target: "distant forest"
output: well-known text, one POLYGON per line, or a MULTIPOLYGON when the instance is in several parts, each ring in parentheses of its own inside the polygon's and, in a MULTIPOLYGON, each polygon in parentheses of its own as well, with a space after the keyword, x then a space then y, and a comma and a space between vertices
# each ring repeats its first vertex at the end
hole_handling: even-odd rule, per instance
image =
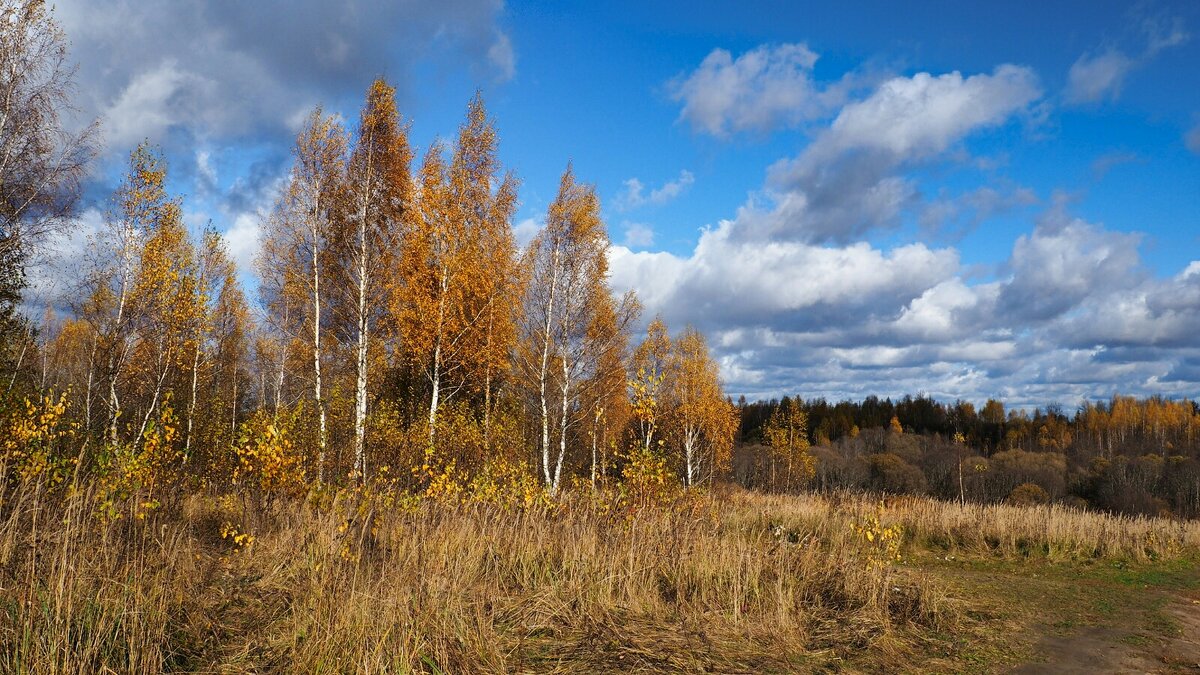
POLYGON ((1057 405, 1032 411, 1006 410, 1003 403, 989 399, 980 411, 970 402, 943 403, 926 396, 907 396, 897 401, 870 396, 860 402, 793 398, 751 403, 740 400, 740 442, 733 461, 733 479, 752 488, 771 486, 768 430, 772 420, 782 417, 804 420, 804 434, 814 460, 814 470, 807 486, 820 490, 861 489, 897 494, 924 494, 952 500, 1031 503, 1057 501, 1126 514, 1200 516, 1200 406, 1191 400, 1143 399, 1118 396, 1104 402, 1082 404, 1070 415, 1057 405))

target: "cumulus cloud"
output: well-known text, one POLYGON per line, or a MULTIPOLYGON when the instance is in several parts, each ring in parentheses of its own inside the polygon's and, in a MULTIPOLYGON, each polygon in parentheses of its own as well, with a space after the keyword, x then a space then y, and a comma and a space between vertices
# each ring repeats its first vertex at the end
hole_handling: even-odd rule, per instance
POLYGON ((691 323, 708 332, 730 392, 754 398, 790 393, 835 398, 926 392, 935 396, 980 401, 998 395, 1018 405, 1072 404, 1082 398, 1105 397, 1115 393, 1186 393, 1195 380, 1187 373, 1200 371, 1200 351, 1190 345, 1200 326, 1200 261, 1169 280, 1154 279, 1137 256, 1137 235, 1114 232, 1078 219, 1061 220, 1056 206, 1031 233, 1017 239, 998 279, 974 282, 953 248, 932 249, 920 243, 883 249, 863 242, 842 246, 818 246, 801 242, 763 243, 739 239, 739 222, 730 220, 704 233, 690 257, 613 247, 610 258, 614 284, 619 290, 637 289, 649 315, 662 313, 673 327, 691 323))
POLYGON ((889 79, 867 98, 848 104, 797 158, 776 163, 769 172, 768 187, 775 199, 775 212, 761 220, 764 235, 843 243, 861 237, 869 231, 894 225, 905 208, 916 203, 917 187, 909 180, 896 174, 897 170, 942 155, 973 132, 1001 125, 1029 108, 1042 94, 1035 74, 1028 68, 1002 64, 991 73, 965 76, 957 72, 936 76, 926 73, 889 79))
POLYGON ((647 195, 645 186, 640 179, 634 177, 624 181, 624 192, 617 197, 616 202, 618 209, 625 211, 635 209, 645 205, 662 205, 672 201, 686 191, 694 182, 694 176, 690 171, 682 170, 677 178, 666 182, 658 188, 652 189, 647 195))
POLYGON ((1041 202, 1031 189, 1001 179, 925 200, 911 171, 938 161, 964 167, 964 142, 974 134, 1032 113, 1042 95, 1036 76, 1026 68, 1006 65, 984 74, 920 74, 890 79, 862 98, 845 104, 797 156, 769 168, 765 184, 731 218, 703 231, 694 250, 686 256, 614 245, 609 258, 615 290, 637 289, 649 317, 661 313, 671 326, 696 325, 707 332, 730 393, 756 398, 790 393, 835 398, 924 392, 941 398, 979 401, 996 395, 1020 407, 1064 403, 1114 394, 1186 393, 1200 370, 1200 350, 1185 343, 1200 330, 1200 260, 1170 279, 1157 279, 1139 257, 1140 235, 1114 231, 1071 215, 1067 199, 1057 194, 1039 214, 1021 212, 1041 202), (979 222, 1003 212, 1030 216, 1030 230, 1015 239, 1005 261, 991 266, 965 265, 955 247, 914 243, 883 246, 863 240, 867 234, 896 221, 907 208, 936 229, 979 222))
POLYGON ((636 253, 625 247, 614 247, 610 262, 614 283, 621 290, 647 290, 648 316, 659 312, 676 323, 690 322, 711 329, 730 330, 783 325, 799 326, 815 317, 825 325, 858 323, 878 317, 880 305, 887 314, 958 269, 957 253, 949 250, 933 250, 917 243, 884 252, 863 242, 841 248, 817 246, 801 242, 762 242, 743 238, 739 221, 724 221, 716 228, 704 232, 690 258, 655 252, 636 253))
POLYGON ((103 118, 106 141, 118 153, 144 138, 165 144, 169 131, 208 139, 288 136, 287 120, 318 102, 334 103, 360 94, 375 75, 387 72, 404 93, 410 66, 432 53, 491 71, 501 80, 512 77, 516 62, 510 39, 498 24, 502 8, 500 0, 453 0, 433 5, 419 2, 374 3, 370 2, 328 3, 307 0, 284 9, 272 3, 206 2, 199 0, 136 2, 59 0, 55 12, 72 41, 72 57, 80 63, 78 81, 82 106, 103 118))
POLYGON ((828 130, 813 143, 798 164, 811 170, 811 165, 852 150, 882 153, 897 159, 917 158, 938 154, 976 129, 1000 124, 1038 98, 1041 93, 1035 73, 1029 68, 1007 64, 997 67, 991 74, 978 74, 965 77, 957 71, 937 76, 924 72, 888 80, 866 99, 846 105, 838 114, 828 130))
POLYGON ((682 105, 679 119, 690 124, 695 131, 722 138, 741 132, 764 132, 795 125, 827 115, 844 99, 845 92, 842 86, 822 87, 813 80, 813 69, 819 56, 804 44, 761 45, 736 57, 724 49, 714 49, 694 71, 678 77, 667 86, 671 97, 682 105))
POLYGON ((1076 219, 1062 222, 1056 217, 1040 225, 1030 234, 1020 236, 1015 243, 1008 265, 1012 276, 998 299, 999 316, 1035 321, 1045 320, 1060 316, 1086 298, 1098 293, 1127 287, 1139 274, 1140 261, 1137 252, 1139 235, 1107 231, 1076 219))

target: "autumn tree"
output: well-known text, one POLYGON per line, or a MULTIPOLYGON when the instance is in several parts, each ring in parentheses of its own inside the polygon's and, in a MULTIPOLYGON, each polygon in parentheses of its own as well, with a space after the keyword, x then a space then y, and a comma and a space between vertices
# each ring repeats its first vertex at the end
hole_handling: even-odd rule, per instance
POLYGON ((728 466, 738 422, 737 412, 723 394, 718 365, 711 357, 704 335, 689 325, 672 345, 664 381, 668 437, 670 443, 681 451, 684 467, 684 484, 691 487, 703 481, 703 473, 706 469, 710 473, 728 466))
POLYGON ((178 372, 196 336, 189 328, 203 321, 203 298, 199 292, 195 251, 182 218, 181 204, 176 199, 167 199, 160 204, 150 224, 135 276, 130 301, 132 324, 135 339, 131 359, 132 391, 144 395, 149 392, 149 400, 141 402, 144 410, 135 438, 141 438, 153 416, 158 413, 159 406, 170 384, 168 379, 178 372))
POLYGON ((71 98, 75 69, 67 60, 67 39, 44 0, 0 0, 0 350, 16 328, 15 311, 24 282, 24 266, 31 251, 49 234, 61 228, 73 212, 86 168, 94 153, 95 123, 79 131, 70 131, 67 117, 72 111, 71 98))
POLYGON ((664 404, 661 392, 670 363, 672 344, 666 324, 659 316, 648 325, 646 336, 634 351, 630 368, 630 395, 632 403, 632 415, 636 425, 637 435, 642 451, 651 451, 656 441, 663 442, 656 435, 660 421, 661 410, 664 404))
POLYGON ((521 351, 530 386, 540 415, 542 477, 551 492, 559 489, 571 431, 584 419, 579 402, 584 384, 590 381, 603 355, 619 346, 614 336, 623 331, 637 311, 637 303, 631 293, 615 304, 607 280, 608 237, 600 215, 600 204, 594 187, 577 183, 569 166, 561 180, 558 194, 549 207, 544 228, 535 237, 526 252, 529 279, 522 330, 525 345, 521 351), (600 332, 592 329, 608 302, 614 302, 618 331, 600 332))
POLYGON ((485 427, 491 412, 492 383, 507 366, 515 337, 513 308, 520 289, 515 245, 510 225, 516 198, 516 182, 511 174, 501 175, 494 127, 478 94, 468 108, 466 121, 461 126, 451 162, 446 165, 441 144, 433 144, 419 169, 417 207, 411 211, 400 263, 404 282, 394 295, 392 313, 396 317, 407 359, 422 373, 429 386, 428 431, 430 442, 434 441, 439 405, 462 391, 472 389, 483 394, 485 427))
POLYGON ((189 460, 197 444, 205 455, 206 466, 212 467, 224 459, 231 459, 242 401, 248 391, 249 310, 237 276, 236 267, 220 234, 210 229, 205 231, 198 256, 198 298, 200 310, 193 319, 194 343, 188 346, 192 349, 185 427, 184 462, 189 460), (204 412, 197 422, 197 408, 204 412), (197 436, 203 441, 198 444, 192 439, 197 436))
POLYGON ((382 80, 376 80, 369 89, 360 117, 358 133, 346 168, 345 191, 330 239, 331 247, 332 310, 343 342, 351 350, 354 376, 353 450, 354 462, 353 469, 360 480, 365 480, 367 473, 365 440, 371 364, 378 343, 375 332, 387 306, 388 295, 396 278, 395 255, 400 246, 406 210, 410 207, 412 189, 410 171, 412 156, 407 137, 407 129, 401 122, 395 101, 395 89, 382 80))
POLYGON ((257 264, 260 277, 260 292, 268 320, 276 334, 279 365, 276 395, 276 409, 282 394, 286 355, 290 341, 299 338, 306 346, 311 397, 317 422, 317 479, 323 481, 328 441, 327 416, 323 385, 323 365, 326 358, 324 335, 328 298, 326 270, 334 219, 344 189, 347 140, 341 124, 318 108, 311 113, 297 139, 294 151, 295 160, 288 182, 275 209, 263 224, 264 236, 257 264))
POLYGON ((598 477, 607 475, 609 457, 616 451, 631 415, 631 403, 627 393, 627 363, 629 356, 629 336, 619 323, 616 304, 609 298, 601 307, 591 327, 591 339, 598 344, 610 345, 601 354, 589 379, 582 388, 582 412, 586 417, 587 438, 591 447, 590 481, 594 488, 598 477))
POLYGON ((104 366, 98 378, 106 390, 104 398, 107 408, 107 441, 115 446, 119 439, 118 423, 123 413, 122 390, 139 318, 137 312, 147 306, 136 297, 138 283, 145 285, 142 263, 145 247, 161 219, 176 217, 164 187, 166 174, 160 157, 145 144, 131 152, 128 173, 116 193, 105 220, 105 225, 93 243, 93 251, 97 257, 88 279, 83 303, 75 311, 92 322, 96 338, 97 363, 104 366))
POLYGON ((795 488, 796 481, 809 479, 814 473, 815 461, 809 450, 809 442, 807 436, 807 416, 800 405, 785 397, 771 417, 763 431, 764 440, 772 452, 771 482, 777 489, 781 487, 776 471, 776 462, 784 463, 786 472, 782 481, 783 490, 795 488))

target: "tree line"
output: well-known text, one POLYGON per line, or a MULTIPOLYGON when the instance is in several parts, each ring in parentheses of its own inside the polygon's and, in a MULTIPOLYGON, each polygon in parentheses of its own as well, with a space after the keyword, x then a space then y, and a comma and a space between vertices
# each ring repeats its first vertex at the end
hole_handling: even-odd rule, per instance
POLYGON ((860 401, 803 400, 799 396, 751 403, 740 400, 739 446, 734 471, 736 479, 749 485, 774 485, 770 476, 781 416, 801 420, 801 442, 812 456, 811 473, 781 487, 829 489, 865 489, 896 493, 931 494, 945 499, 996 502, 1060 501, 1122 513, 1200 517, 1200 407, 1194 401, 1114 396, 1107 400, 1082 402, 1070 415, 1057 405, 1031 410, 1006 410, 1002 402, 990 398, 979 410, 970 402, 941 403, 928 396, 906 396, 896 401, 872 396, 860 401))

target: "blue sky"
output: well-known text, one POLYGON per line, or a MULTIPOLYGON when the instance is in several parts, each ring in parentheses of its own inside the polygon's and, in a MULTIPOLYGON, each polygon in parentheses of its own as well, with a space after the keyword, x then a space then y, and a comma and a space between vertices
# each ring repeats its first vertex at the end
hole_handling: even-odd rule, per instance
MULTIPOLYGON (((75 236, 60 243, 59 267, 73 267, 133 144, 144 138, 163 146, 193 227, 213 221, 245 264, 255 256, 258 221, 284 177, 297 121, 318 102, 354 121, 363 91, 377 74, 394 81, 417 147, 452 136, 473 91, 481 88, 500 129, 502 158, 522 180, 518 236, 534 230, 568 160, 581 178, 598 185, 612 236, 612 284, 639 292, 650 314, 660 313, 676 328, 692 322, 708 334, 730 392, 754 398, 788 393, 834 398, 926 392, 945 399, 998 397, 1025 407, 1126 393, 1196 396, 1200 380, 1200 261, 1200 199, 1200 3, 963 3, 720 3, 367 3, 101 2, 68 0, 56 7, 78 59, 81 118, 100 117, 106 141, 75 236)), ((58 272, 41 275, 43 292, 54 293, 58 272)))

